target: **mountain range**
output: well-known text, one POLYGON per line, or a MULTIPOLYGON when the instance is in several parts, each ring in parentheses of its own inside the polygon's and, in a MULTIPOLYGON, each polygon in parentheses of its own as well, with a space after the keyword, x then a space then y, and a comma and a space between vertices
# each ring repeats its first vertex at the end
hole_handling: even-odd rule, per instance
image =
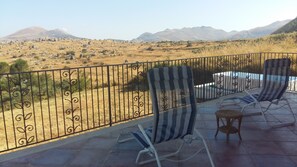
POLYGON ((143 42, 168 41, 195 41, 202 40, 209 41, 228 40, 245 39, 262 37, 263 36, 268 35, 274 32, 291 21, 292 20, 284 20, 282 21, 277 21, 270 24, 266 26, 254 28, 249 30, 239 31, 235 31, 227 32, 223 30, 219 29, 216 29, 208 26, 194 27, 190 28, 174 29, 166 29, 166 30, 155 33, 151 33, 147 32, 140 35, 140 36, 132 41, 143 42))
POLYGON ((17 41, 15 40, 22 41, 29 40, 48 39, 60 38, 64 39, 80 39, 80 38, 67 33, 63 30, 60 29, 48 30, 45 29, 40 27, 30 27, 18 31, 10 35, 0 38, 0 41, 17 41))
POLYGON ((297 17, 291 21, 274 32, 273 33, 273 34, 288 33, 292 32, 297 31, 297 17))
MULTIPOLYGON (((249 30, 239 31, 232 31, 228 32, 221 29, 217 29, 209 26, 205 26, 185 28, 179 29, 168 29, 154 33, 147 32, 142 34, 137 38, 132 40, 134 42, 146 42, 169 41, 208 41, 231 40, 244 39, 257 38, 272 34, 292 32, 293 31, 297 31, 297 18, 291 20, 277 21, 265 26, 253 28, 249 30)), ((57 39, 55 38, 64 39, 83 39, 72 35, 61 29, 47 30, 43 28, 39 27, 30 27, 18 31, 10 35, 0 38, 0 41, 22 41, 27 40, 50 39, 57 39)))

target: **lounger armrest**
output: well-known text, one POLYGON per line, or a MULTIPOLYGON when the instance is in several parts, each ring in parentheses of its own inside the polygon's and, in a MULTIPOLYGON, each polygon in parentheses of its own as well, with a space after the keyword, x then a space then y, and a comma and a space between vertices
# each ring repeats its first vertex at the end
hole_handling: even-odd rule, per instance
POLYGON ((140 124, 138 124, 138 127, 141 132, 143 135, 145 139, 149 145, 151 147, 147 148, 153 152, 155 152, 156 151, 153 146, 150 139, 149 138, 146 133, 142 125, 140 124))
POLYGON ((246 92, 254 101, 258 101, 257 100, 251 93, 246 90, 243 91, 246 92))

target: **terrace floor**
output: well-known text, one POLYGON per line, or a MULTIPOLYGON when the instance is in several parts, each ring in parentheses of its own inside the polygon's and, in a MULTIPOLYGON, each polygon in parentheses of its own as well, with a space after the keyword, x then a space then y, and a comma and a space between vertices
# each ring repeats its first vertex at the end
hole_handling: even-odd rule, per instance
MULTIPOLYGON (((218 100, 214 100, 209 102, 198 104, 200 113, 197 117, 196 126, 206 139, 208 144, 214 161, 217 167, 261 167, 265 166, 274 167, 292 167, 297 166, 297 124, 294 126, 272 129, 267 126, 260 116, 244 117, 241 129, 242 140, 241 142, 236 134, 230 135, 230 140, 226 143, 226 135, 220 132, 215 140, 214 136, 216 129, 216 125, 214 113, 217 109, 218 100)), ((136 166, 135 161, 138 151, 142 149, 137 142, 133 140, 119 144, 116 141, 119 133, 125 133, 137 128, 134 126, 129 128, 113 131, 109 133, 94 136, 61 146, 7 161, 1 162, 0 166, 15 167, 60 167, 64 166, 83 167, 115 167, 136 166)), ((166 161, 161 162, 164 167, 173 167, 210 166, 205 150, 193 158, 188 161, 177 163, 166 161)), ((160 154, 172 151, 177 148, 175 142, 164 144, 160 144, 157 148, 160 154)), ((177 159, 185 157, 195 151, 198 148, 195 144, 188 146, 175 158, 177 159)), ((297 110, 297 95, 288 93, 295 115, 297 110)), ((277 114, 278 118, 285 119, 293 119, 288 113, 280 110, 272 111, 277 114)), ((272 125, 279 121, 269 114, 268 119, 272 125)), ((156 166, 155 162, 142 166, 146 167, 151 166, 156 166)))

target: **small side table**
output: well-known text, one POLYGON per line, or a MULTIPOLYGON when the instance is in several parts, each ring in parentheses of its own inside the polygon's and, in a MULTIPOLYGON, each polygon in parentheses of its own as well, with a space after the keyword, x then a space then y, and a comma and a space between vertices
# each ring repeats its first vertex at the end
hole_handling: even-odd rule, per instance
POLYGON ((240 140, 242 140, 240 133, 240 128, 243 115, 242 112, 234 110, 219 110, 214 114, 216 115, 217 125, 217 130, 215 136, 216 137, 218 133, 218 131, 220 131, 224 133, 226 133, 227 137, 227 142, 229 139, 229 134, 232 133, 230 134, 238 133, 240 140), (238 126, 237 128, 233 126, 233 124, 234 120, 238 120, 238 126), (226 121, 226 125, 222 120, 223 124, 222 126, 219 125, 220 119, 225 119, 226 121))

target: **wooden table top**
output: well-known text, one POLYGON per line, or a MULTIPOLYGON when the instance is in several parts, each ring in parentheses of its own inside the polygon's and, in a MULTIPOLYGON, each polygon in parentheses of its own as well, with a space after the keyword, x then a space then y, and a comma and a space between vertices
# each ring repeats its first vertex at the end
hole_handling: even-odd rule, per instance
POLYGON ((216 112, 215 113, 217 117, 222 118, 234 118, 241 117, 243 116, 242 112, 235 110, 225 109, 223 110, 219 110, 216 112))

